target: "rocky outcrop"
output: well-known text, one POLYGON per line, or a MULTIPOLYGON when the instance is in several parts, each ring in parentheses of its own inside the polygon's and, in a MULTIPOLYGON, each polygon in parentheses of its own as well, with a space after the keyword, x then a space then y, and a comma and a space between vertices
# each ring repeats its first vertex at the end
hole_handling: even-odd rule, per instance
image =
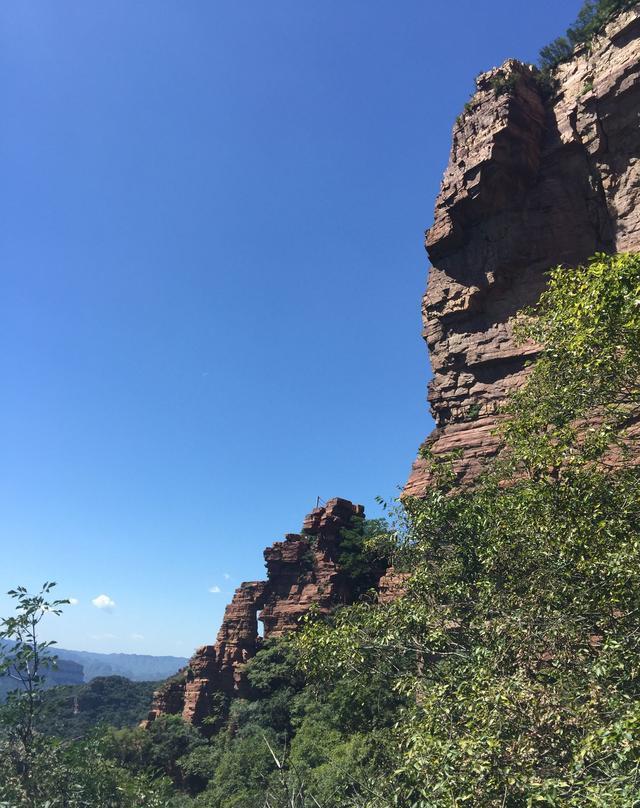
MULTIPOLYGON (((434 222, 426 236, 426 248, 432 265, 423 304, 424 337, 428 345, 433 371, 428 400, 437 426, 425 444, 436 457, 458 449, 462 457, 453 463, 461 484, 471 483, 498 448, 495 432, 500 402, 525 379, 528 361, 535 355, 535 346, 515 344, 509 320, 521 307, 535 303, 544 287, 546 271, 557 265, 575 266, 596 252, 631 251, 640 247, 640 5, 614 19, 591 44, 576 51, 573 59, 555 70, 555 89, 549 97, 536 70, 513 60, 476 78, 477 91, 454 127, 451 154, 436 205, 434 222)), ((422 496, 431 481, 428 461, 421 455, 415 462, 404 494, 422 496)))
POLYGON ((306 516, 301 534, 288 534, 283 541, 274 543, 264 551, 267 573, 267 580, 241 584, 226 609, 215 645, 205 645, 198 649, 185 668, 155 692, 149 722, 163 714, 180 714, 188 722, 198 725, 223 713, 225 699, 246 694, 248 688, 243 666, 257 653, 264 641, 278 637, 297 628, 302 617, 314 606, 322 613, 327 613, 340 604, 353 600, 349 579, 340 571, 339 550, 342 529, 353 527, 356 519, 364 517, 364 507, 336 497, 306 516), (258 620, 263 623, 263 637, 258 632, 258 620))
POLYGON ((364 517, 364 508, 343 499, 332 499, 325 506, 314 509, 303 521, 303 535, 287 535, 285 541, 276 543, 265 551, 265 557, 269 586, 260 617, 263 623, 265 639, 279 637, 298 626, 300 618, 314 605, 322 612, 327 613, 338 604, 348 602, 352 599, 348 580, 342 575, 337 562, 337 551, 341 529, 352 527, 353 517, 364 517))

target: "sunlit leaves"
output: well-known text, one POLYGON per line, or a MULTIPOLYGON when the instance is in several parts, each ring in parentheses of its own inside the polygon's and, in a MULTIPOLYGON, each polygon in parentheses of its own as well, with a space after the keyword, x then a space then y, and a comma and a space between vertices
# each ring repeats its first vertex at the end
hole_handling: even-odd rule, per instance
POLYGON ((323 681, 345 677, 362 684, 376 670, 406 699, 396 721, 395 769, 383 776, 394 785, 397 804, 433 808, 460 806, 615 806, 640 805, 638 710, 640 689, 640 475, 634 463, 629 427, 640 415, 640 258, 634 255, 597 256, 583 268, 555 270, 539 307, 520 326, 523 337, 541 344, 541 354, 525 387, 513 396, 506 410, 505 453, 470 492, 456 489, 446 460, 429 457, 437 483, 422 500, 405 500, 393 531, 394 560, 412 573, 403 598, 385 607, 363 604, 336 614, 330 623, 312 618, 299 640, 302 664, 323 681))

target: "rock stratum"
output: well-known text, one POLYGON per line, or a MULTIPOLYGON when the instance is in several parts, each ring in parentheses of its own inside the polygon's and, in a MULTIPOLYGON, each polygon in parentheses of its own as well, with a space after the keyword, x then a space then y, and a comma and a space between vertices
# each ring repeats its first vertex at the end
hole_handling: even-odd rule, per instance
MULTIPOLYGON (((453 464, 462 485, 472 482, 499 447, 495 432, 500 404, 524 379, 536 346, 515 344, 510 320, 522 307, 535 304, 544 288, 546 271, 558 265, 575 266, 597 252, 637 251, 640 244, 640 4, 611 21, 593 42, 576 50, 572 59, 560 65, 553 74, 554 91, 547 93, 536 69, 513 60, 476 78, 477 91, 454 126, 450 158, 436 203, 434 221, 425 238, 431 266, 423 307, 424 337, 428 345, 433 373, 428 396, 436 426, 425 444, 436 458, 456 450, 460 456, 453 464)), ((420 497, 431 484, 430 464, 421 454, 414 463, 404 494, 420 497)))
MULTIPOLYGON (((280 637, 298 627, 301 618, 314 606, 321 613, 328 613, 338 605, 353 602, 354 596, 349 579, 340 568, 339 551, 341 532, 354 526, 357 519, 364 517, 364 508, 345 499, 335 498, 316 508, 304 520, 301 534, 286 534, 284 541, 276 542, 264 551, 267 574, 266 580, 242 583, 227 606, 215 644, 199 647, 185 668, 156 691, 148 720, 153 721, 160 715, 179 714, 189 723, 200 725, 219 715, 225 699, 245 696, 248 690, 244 666, 258 651, 266 640, 280 637), (258 630, 258 620, 263 624, 262 637, 258 630)), ((382 600, 392 597, 398 585, 398 577, 392 570, 381 568, 376 576, 382 600)))

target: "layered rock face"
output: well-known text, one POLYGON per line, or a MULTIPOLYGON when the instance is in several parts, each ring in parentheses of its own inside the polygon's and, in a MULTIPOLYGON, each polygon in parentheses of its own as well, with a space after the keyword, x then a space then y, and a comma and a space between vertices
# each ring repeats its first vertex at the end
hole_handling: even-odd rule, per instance
POLYGON ((398 571, 391 565, 379 580, 377 591, 377 602, 383 604, 389 604, 403 596, 406 590, 406 585, 411 573, 398 571))
MULTIPOLYGON (((424 336, 429 349, 433 373, 428 395, 436 427, 426 443, 435 456, 461 449, 461 458, 454 463, 461 484, 470 484, 499 446, 494 433, 498 418, 497 409, 507 394, 525 380, 527 362, 535 353, 535 346, 514 343, 510 320, 518 310, 537 301, 545 283, 545 272, 558 265, 575 266, 596 252, 637 251, 640 244, 640 4, 611 22, 589 48, 584 47, 555 71, 556 90, 547 98, 534 69, 513 60, 476 78, 477 91, 454 127, 450 159, 436 204, 434 223, 427 234, 426 247, 432 265, 423 305, 424 336)), ((420 456, 415 462, 404 494, 420 497, 432 480, 427 461, 420 456)))
POLYGON ((363 507, 344 499, 336 498, 316 508, 304 519, 302 534, 288 534, 283 541, 275 543, 264 551, 267 573, 267 580, 240 584, 226 610, 215 645, 205 645, 198 649, 185 669, 166 683, 155 693, 149 721, 163 714, 180 714, 187 722, 199 725, 216 715, 225 698, 246 695, 247 687, 244 666, 257 652, 265 640, 278 637, 297 628, 301 619, 313 605, 325 614, 341 603, 349 603, 352 598, 348 579, 341 573, 338 557, 341 530, 353 527, 354 519, 365 516, 363 507), (258 633, 258 619, 264 624, 263 638, 258 633))

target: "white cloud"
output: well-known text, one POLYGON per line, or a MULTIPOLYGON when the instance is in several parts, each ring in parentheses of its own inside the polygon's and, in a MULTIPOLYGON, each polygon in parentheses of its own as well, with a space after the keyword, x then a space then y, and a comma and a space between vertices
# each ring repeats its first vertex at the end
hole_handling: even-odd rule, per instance
POLYGON ((79 604, 79 600, 77 598, 71 597, 69 599, 68 597, 69 605, 71 606, 75 606, 79 604))
POLYGON ((223 577, 224 577, 225 580, 230 580, 231 576, 229 573, 224 573, 223 577))
POLYGON ((134 640, 144 640, 144 635, 137 633, 132 633, 131 635, 131 639, 134 640))
POLYGON ((220 587, 216 585, 215 585, 211 587, 210 587, 208 591, 213 594, 218 594, 222 591, 220 587))
POLYGON ((94 606, 99 609, 113 609, 116 605, 114 601, 108 595, 104 594, 100 594, 91 601, 94 606))

